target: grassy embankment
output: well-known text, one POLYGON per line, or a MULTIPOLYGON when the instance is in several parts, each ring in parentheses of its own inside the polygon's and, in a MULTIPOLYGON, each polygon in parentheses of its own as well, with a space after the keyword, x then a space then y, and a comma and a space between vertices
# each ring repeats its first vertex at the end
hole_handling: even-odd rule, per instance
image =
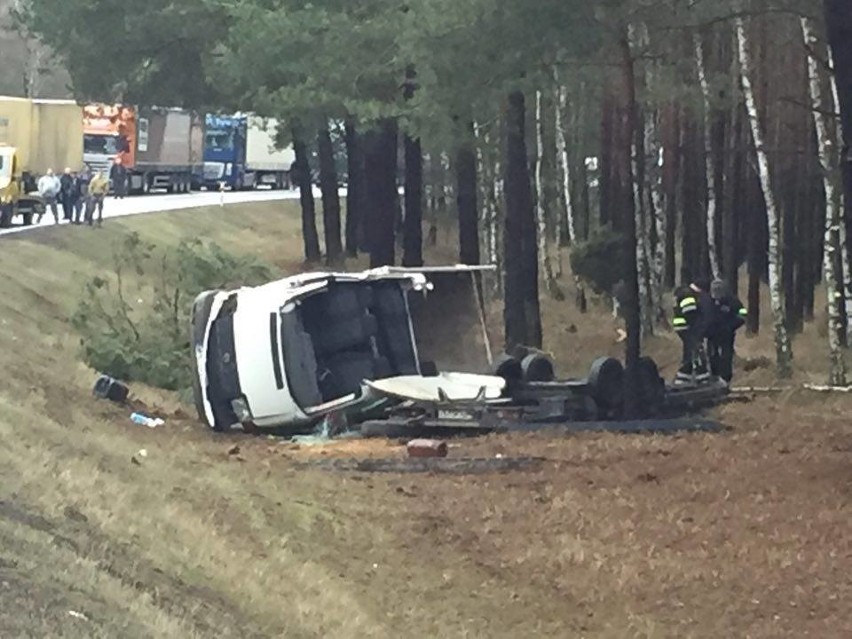
MULTIPOLYGON (((109 266, 113 242, 131 228, 163 244, 201 233, 237 252, 252 252, 286 271, 298 268, 301 243, 296 211, 275 203, 145 216, 107 223, 103 230, 58 228, 0 240, 0 360, 4 373, 0 401, 0 637, 238 637, 261 636, 312 637, 846 637, 852 632, 849 609, 852 538, 849 534, 850 447, 849 401, 792 394, 720 411, 733 434, 668 438, 578 437, 503 437, 462 443, 452 455, 537 454, 548 460, 539 471, 476 477, 366 475, 296 470, 292 461, 320 454, 265 439, 213 436, 198 425, 171 395, 137 387, 133 392, 167 416, 167 425, 154 431, 133 426, 122 409, 91 399, 92 372, 79 363, 78 341, 67 321, 84 280, 109 266)), ((611 320, 574 315, 569 303, 545 303, 548 345, 567 371, 582 372, 594 354, 618 351, 611 320)), ((824 361, 822 342, 811 335, 798 342, 798 364, 817 373, 824 361)), ((666 365, 676 358, 676 344, 668 337, 655 340, 650 347, 666 365)), ((401 454, 394 442, 349 448, 364 454, 401 454)), ((748 355, 772 354, 768 336, 742 344, 748 355)))

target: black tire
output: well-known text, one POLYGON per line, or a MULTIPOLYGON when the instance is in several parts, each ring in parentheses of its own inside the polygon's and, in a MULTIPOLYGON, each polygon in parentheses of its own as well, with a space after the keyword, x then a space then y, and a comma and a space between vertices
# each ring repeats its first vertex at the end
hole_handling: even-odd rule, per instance
POLYGON ((555 374, 553 362, 545 355, 538 353, 531 353, 521 360, 522 378, 523 382, 551 382, 555 380, 555 374))
POLYGON ((665 382, 659 374, 659 369, 655 361, 649 357, 641 357, 637 364, 640 383, 640 390, 643 406, 647 414, 651 416, 657 413, 661 409, 665 399, 665 382))
POLYGON ((520 360, 505 353, 497 357, 494 363, 494 375, 502 378, 506 381, 508 388, 516 388, 523 380, 523 368, 520 360))
POLYGON ((593 362, 588 377, 588 384, 591 396, 602 411, 607 412, 620 410, 623 404, 624 396, 624 368, 620 361, 614 358, 602 357, 593 362))
POLYGON ((23 214, 23 222, 24 226, 31 226, 33 223, 34 213, 30 212, 31 213, 27 213, 23 214))

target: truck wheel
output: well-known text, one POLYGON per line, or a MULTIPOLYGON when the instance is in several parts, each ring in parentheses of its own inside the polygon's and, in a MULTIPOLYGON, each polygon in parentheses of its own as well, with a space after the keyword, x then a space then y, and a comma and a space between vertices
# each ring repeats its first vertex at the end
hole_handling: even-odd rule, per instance
POLYGON ((665 381, 661 378, 657 364, 651 357, 641 357, 638 362, 638 370, 641 396, 645 409, 649 415, 653 415, 659 411, 665 400, 665 381))
POLYGON ((592 364, 588 378, 588 384, 591 396, 603 412, 615 411, 621 408, 624 395, 624 368, 620 361, 614 358, 604 357, 598 359, 592 364))
POLYGON ((503 378, 506 382, 509 388, 517 386, 523 379, 523 369, 520 361, 516 358, 504 353, 499 356, 494 363, 494 372, 495 376, 503 378))
POLYGON ((31 226, 33 223, 34 214, 32 212, 23 214, 23 224, 26 226, 31 226))
POLYGON ((554 366, 549 357, 539 353, 532 353, 524 357, 521 363, 522 373, 524 382, 552 382, 555 378, 554 366))

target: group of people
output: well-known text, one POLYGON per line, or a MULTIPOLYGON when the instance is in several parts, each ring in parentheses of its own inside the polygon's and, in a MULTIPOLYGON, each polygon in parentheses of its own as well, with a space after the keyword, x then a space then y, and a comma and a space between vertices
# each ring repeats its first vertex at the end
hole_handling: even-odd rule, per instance
POLYGON ((675 306, 673 316, 673 326, 683 344, 682 363, 675 380, 676 385, 698 383, 716 377, 729 383, 733 376, 734 345, 736 333, 746 322, 747 310, 723 280, 697 280, 690 285, 679 287, 675 292, 675 306))
POLYGON ((101 170, 93 172, 87 167, 77 173, 69 167, 65 168, 64 173, 58 177, 51 168, 37 181, 38 192, 44 203, 44 211, 38 216, 39 223, 46 211, 50 210, 57 225, 63 219, 69 223, 75 224, 102 225, 104 202, 110 190, 111 181, 116 198, 123 198, 127 191, 127 172, 117 159, 108 176, 101 170), (60 218, 60 206, 63 212, 60 218))

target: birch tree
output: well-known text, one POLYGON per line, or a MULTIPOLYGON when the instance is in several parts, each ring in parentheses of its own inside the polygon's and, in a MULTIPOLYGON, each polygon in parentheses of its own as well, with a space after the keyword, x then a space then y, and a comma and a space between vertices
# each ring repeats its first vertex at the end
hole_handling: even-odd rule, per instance
MULTIPOLYGON (((808 60, 809 92, 812 104, 812 112, 817 139, 819 160, 822 169, 826 203, 824 230, 823 274, 825 279, 829 322, 828 338, 830 357, 829 384, 841 386, 846 384, 846 372, 841 341, 842 322, 840 301, 842 295, 838 286, 835 268, 835 257, 841 249, 840 233, 841 229, 840 191, 839 186, 840 180, 836 141, 831 134, 825 113, 831 105, 827 105, 823 98, 818 63, 811 50, 808 60)), ((806 49, 813 49, 817 42, 817 38, 814 26, 809 18, 801 17, 801 27, 806 49)))
POLYGON ((705 166, 707 187, 706 192, 706 221, 709 255, 712 274, 714 278, 718 278, 721 272, 716 237, 716 222, 718 207, 716 197, 717 189, 715 184, 716 178, 711 150, 712 130, 712 95, 707 73, 702 39, 700 33, 696 32, 694 36, 694 45, 698 77, 702 92, 704 109, 704 121, 703 152, 705 160, 705 166))
POLYGON ((764 131, 757 105, 751 78, 753 71, 748 39, 743 18, 738 16, 735 21, 737 36, 737 51, 740 68, 740 77, 757 158, 760 183, 766 203, 768 223, 768 274, 771 306, 773 317, 777 370, 780 377, 787 377, 791 376, 792 349, 786 326, 782 281, 780 275, 780 226, 779 213, 774 195, 772 178, 765 143, 764 131))
POLYGON ((543 175, 544 161, 544 121, 542 91, 536 91, 535 98, 536 146, 536 159, 534 176, 536 196, 536 215, 538 231, 538 251, 541 271, 544 278, 546 289, 551 296, 560 300, 564 298, 555 277, 550 249, 547 216, 545 204, 545 195, 543 175))
MULTIPOLYGON (((554 67, 554 78, 557 94, 555 103, 554 114, 556 125, 556 146, 561 178, 560 182, 562 201, 565 213, 565 221, 569 245, 575 246, 578 238, 577 233, 575 210, 571 186, 572 181, 571 158, 568 149, 565 119, 568 104, 566 87, 560 83, 558 70, 554 67)), ((581 279, 575 275, 574 277, 577 307, 584 312, 586 308, 585 288, 581 279)))

